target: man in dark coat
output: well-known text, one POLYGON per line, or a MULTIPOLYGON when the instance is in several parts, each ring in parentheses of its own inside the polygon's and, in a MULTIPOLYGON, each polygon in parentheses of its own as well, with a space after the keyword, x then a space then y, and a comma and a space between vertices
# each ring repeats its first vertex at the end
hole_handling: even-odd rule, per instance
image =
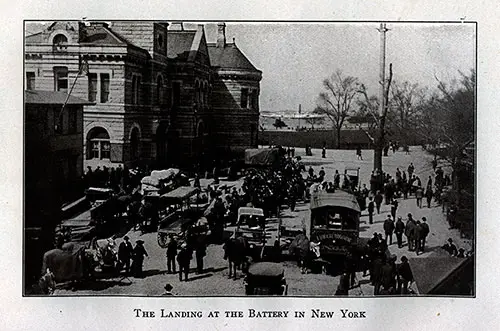
POLYGON ((420 247, 421 245, 421 251, 424 252, 426 240, 426 238, 430 232, 430 229, 426 219, 426 217, 422 217, 422 221, 421 226, 422 230, 421 237, 421 242, 420 247))
POLYGON ((374 286, 374 295, 378 295, 380 294, 380 290, 382 279, 382 270, 381 270, 384 265, 384 255, 378 256, 376 256, 372 263, 372 269, 370 274, 372 283, 374 286))
POLYGON ((415 248, 415 232, 416 224, 414 220, 413 219, 411 214, 408 214, 408 220, 405 227, 405 236, 407 237, 408 247, 409 251, 413 251, 415 248))
POLYGON ((339 170, 336 170, 334 176, 334 185, 335 189, 338 189, 340 186, 340 175, 338 171, 339 170))
POLYGON ((416 199, 416 203, 419 208, 422 208, 422 203, 423 195, 423 189, 419 186, 416 190, 415 195, 416 199))
POLYGON ((447 243, 441 247, 443 249, 447 251, 451 256, 456 256, 458 253, 457 248, 453 243, 453 241, 450 237, 447 241, 447 243))
POLYGON ((206 247, 205 243, 201 242, 198 242, 195 253, 197 265, 197 273, 199 274, 203 273, 204 268, 203 264, 203 260, 206 254, 206 247))
POLYGON ((383 197, 380 191, 377 191, 376 196, 375 194, 374 201, 376 205, 377 213, 378 214, 380 214, 380 207, 382 203, 383 199, 383 197))
POLYGON ((130 259, 132 258, 133 248, 132 244, 130 243, 129 238, 128 236, 124 236, 124 240, 119 246, 118 253, 118 257, 121 263, 125 268, 127 274, 130 273, 130 259))
POLYGON ((192 253, 188 248, 186 243, 183 243, 179 252, 177 255, 177 261, 179 265, 179 280, 182 281, 182 275, 184 272, 185 279, 183 280, 188 281, 188 278, 190 266, 190 262, 192 258, 192 253))
POLYGON ((396 289, 396 265, 395 267, 396 256, 392 255, 381 268, 381 273, 380 277, 383 290, 379 294, 389 295, 394 293, 396 289))
POLYGON ((389 245, 392 245, 392 235, 395 227, 393 219, 392 220, 391 215, 388 215, 387 218, 384 223, 385 241, 386 245, 389 237, 390 238, 389 243, 389 245))
POLYGON ((178 244, 172 234, 169 237, 169 242, 167 246, 166 256, 167 258, 167 273, 176 273, 176 267, 175 258, 177 254, 177 246, 178 244))
POLYGON ((431 207, 431 203, 433 195, 433 193, 432 188, 428 186, 426 191, 425 194, 427 202, 427 207, 429 208, 431 207))
POLYGON ((402 248, 402 238, 403 234, 405 231, 405 226, 403 222, 401 217, 398 217, 398 219, 396 223, 395 224, 395 233, 397 238, 398 248, 402 248))
POLYGON ((373 198, 370 197, 370 200, 368 204, 368 208, 369 220, 369 224, 373 224, 373 214, 375 207, 375 202, 374 204, 373 198))
POLYGON ((408 260, 406 256, 402 256, 401 258, 401 262, 402 262, 398 267, 398 286, 397 293, 402 294, 408 294, 408 284, 412 284, 410 283, 414 281, 413 276, 408 260))
POLYGON ((134 277, 138 278, 142 277, 143 266, 144 256, 148 256, 148 255, 143 245, 144 241, 140 240, 137 240, 136 245, 133 251, 133 259, 132 268, 134 272, 134 277))
POLYGON ((396 213, 398 206, 398 201, 395 199, 392 200, 391 209, 391 214, 394 221, 396 218, 396 213))
POLYGON ((415 249, 416 255, 419 255, 421 249, 421 245, 423 233, 423 229, 420 221, 418 221, 416 222, 415 233, 415 249))

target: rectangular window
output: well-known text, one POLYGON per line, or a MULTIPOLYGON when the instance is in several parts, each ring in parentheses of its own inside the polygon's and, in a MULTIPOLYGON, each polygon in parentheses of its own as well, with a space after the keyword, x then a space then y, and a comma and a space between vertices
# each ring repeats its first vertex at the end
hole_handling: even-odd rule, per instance
POLYGON ((94 102, 96 101, 97 93, 97 74, 95 73, 89 73, 88 76, 88 99, 90 102, 94 102))
POLYGON ((172 101, 172 105, 174 106, 178 106, 180 103, 180 83, 178 82, 174 82, 172 86, 173 92, 172 101))
POLYGON ((101 85, 100 92, 100 101, 101 103, 105 103, 108 102, 109 94, 110 77, 109 74, 105 73, 101 73, 100 76, 100 81, 101 85))
POLYGON ((69 113, 68 133, 77 133, 77 108, 70 108, 68 107, 66 111, 69 113))
POLYGON ((100 148, 100 142, 98 141, 92 141, 91 152, 91 159, 97 159, 101 156, 99 154, 100 148))
POLYGON ((101 159, 110 159, 110 142, 108 141, 101 141, 101 159))
POLYGON ((241 89, 241 100, 240 104, 241 108, 247 108, 248 104, 248 89, 244 88, 245 89, 241 89))
POLYGON ((35 88, 35 73, 33 72, 26 72, 26 89, 29 90, 34 90, 35 88))
POLYGON ((141 81, 141 77, 136 75, 133 75, 132 78, 132 104, 138 104, 140 103, 140 99, 141 81))
POLYGON ((67 92, 68 90, 68 71, 67 67, 57 67, 55 68, 54 68, 55 88, 56 91, 60 91, 67 92))

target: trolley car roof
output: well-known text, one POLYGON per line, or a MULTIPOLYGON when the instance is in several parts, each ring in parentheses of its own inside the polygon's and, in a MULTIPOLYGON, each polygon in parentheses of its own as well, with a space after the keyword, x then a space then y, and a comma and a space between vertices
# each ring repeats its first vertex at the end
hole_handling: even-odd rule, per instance
POLYGON ((360 212, 360 208, 354 195, 342 191, 338 191, 334 193, 328 193, 324 192, 318 193, 312 195, 311 200, 310 209, 312 210, 325 207, 338 207, 350 209, 355 211, 360 212))
POLYGON ((195 187, 185 186, 181 186, 183 187, 179 187, 174 190, 169 192, 162 195, 162 198, 175 199, 184 200, 192 196, 198 192, 198 189, 195 187))

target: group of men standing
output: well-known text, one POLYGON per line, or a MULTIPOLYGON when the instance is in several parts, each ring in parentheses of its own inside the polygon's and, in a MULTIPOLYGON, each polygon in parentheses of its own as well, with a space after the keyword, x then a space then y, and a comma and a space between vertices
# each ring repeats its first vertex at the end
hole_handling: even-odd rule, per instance
POLYGON ((122 267, 125 269, 126 273, 138 278, 142 277, 144 256, 148 256, 147 252, 144 247, 144 241, 140 240, 136 240, 136 245, 134 248, 129 240, 129 236, 125 236, 123 242, 119 245, 118 254, 118 258, 122 267), (129 263, 132 259, 132 265, 129 263))

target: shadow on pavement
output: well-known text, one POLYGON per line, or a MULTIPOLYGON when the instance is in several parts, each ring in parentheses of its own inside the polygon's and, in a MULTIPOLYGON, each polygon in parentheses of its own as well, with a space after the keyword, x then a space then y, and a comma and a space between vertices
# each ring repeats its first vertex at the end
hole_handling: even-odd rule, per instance
POLYGON ((203 274, 191 277, 188 279, 188 283, 190 281, 194 281, 200 279, 211 277, 214 274, 209 273, 205 273, 203 274))
POLYGON ((228 268, 226 267, 222 267, 218 268, 208 267, 210 268, 206 268, 205 271, 206 272, 211 272, 213 273, 225 270, 226 269, 228 268))
POLYGON ((166 272, 156 269, 152 269, 148 270, 144 270, 141 278, 144 278, 161 274, 163 274, 166 272))
POLYGON ((82 281, 73 283, 67 283, 57 287, 61 289, 74 291, 83 290, 100 291, 116 286, 129 286, 133 283, 125 280, 90 280, 86 281, 82 281))

